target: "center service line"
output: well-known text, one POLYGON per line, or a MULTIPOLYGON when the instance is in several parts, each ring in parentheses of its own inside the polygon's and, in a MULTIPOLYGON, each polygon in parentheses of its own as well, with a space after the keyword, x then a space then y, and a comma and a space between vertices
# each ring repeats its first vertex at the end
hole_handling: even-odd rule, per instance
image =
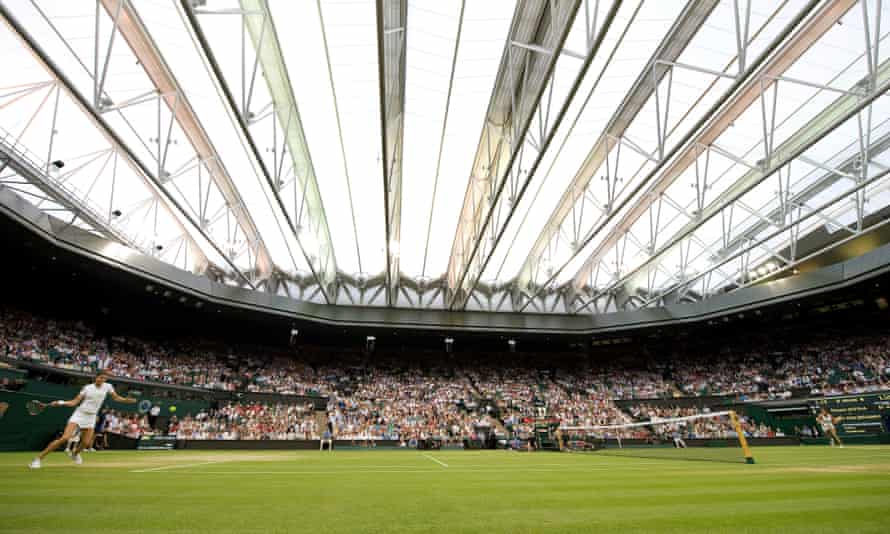
POLYGON ((217 460, 215 461, 209 461, 197 463, 185 464, 177 464, 158 467, 145 469, 131 470, 130 473, 141 473, 154 472, 186 468, 214 464, 224 463, 232 460, 217 460))

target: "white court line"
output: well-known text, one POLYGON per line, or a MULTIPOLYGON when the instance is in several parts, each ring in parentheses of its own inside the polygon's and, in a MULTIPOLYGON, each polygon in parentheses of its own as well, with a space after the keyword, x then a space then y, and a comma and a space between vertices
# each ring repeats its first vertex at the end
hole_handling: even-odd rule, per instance
MULTIPOLYGON (((205 470, 189 472, 180 474, 191 476, 196 475, 225 475, 240 476, 263 475, 331 475, 346 474, 350 475, 373 474, 433 474, 437 473, 444 474, 455 474, 459 473, 474 474, 497 473, 569 473, 603 471, 596 469, 524 469, 520 470, 512 469, 471 469, 452 468, 448 469, 413 469, 385 470, 381 469, 367 470, 334 470, 320 471, 300 470, 278 471, 227 471, 205 470)), ((695 471, 695 475, 705 475, 724 476, 736 471, 695 471)), ((628 468, 635 471, 648 471, 652 468, 628 468)), ((687 469, 673 469, 670 471, 690 471, 687 469)), ((862 474, 858 472, 841 473, 836 474, 862 474)), ((163 474, 169 471, 158 472, 163 474)))
MULTIPOLYGON (((501 473, 556 472, 607 471, 615 468, 594 468, 580 469, 568 466, 564 469, 511 468, 479 469, 471 469, 455 468, 446 470, 440 469, 337 469, 321 470, 253 471, 231 470, 226 471, 214 470, 203 470, 181 474, 194 475, 206 475, 210 474, 217 475, 271 475, 320 474, 324 475, 335 474, 352 474, 401 473, 501 473)), ((625 467, 620 470, 631 470, 650 471, 651 467, 625 467)), ((689 471, 688 466, 675 466, 671 470, 689 471)), ((724 472, 715 473, 723 476, 724 472)))
POLYGON ((423 456, 429 459, 446 468, 448 468, 449 467, 447 463, 443 462, 428 454, 423 454, 423 456))
POLYGON ((146 469, 132 470, 129 473, 142 473, 163 471, 175 469, 179 469, 199 466, 206 465, 224 463, 233 460, 226 459, 224 460, 208 461, 204 462, 187 464, 177 464, 146 469))

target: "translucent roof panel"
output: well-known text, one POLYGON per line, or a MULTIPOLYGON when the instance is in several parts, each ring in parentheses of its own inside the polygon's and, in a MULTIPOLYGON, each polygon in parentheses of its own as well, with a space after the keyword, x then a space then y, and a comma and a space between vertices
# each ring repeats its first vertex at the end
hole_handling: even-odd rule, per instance
POLYGON ((215 280, 319 303, 430 308, 588 313, 698 299, 755 283, 871 228, 890 202, 890 110, 887 106, 890 1, 860 0, 757 2, 718 0, 551 3, 544 0, 379 0, 205 0, 200 2, 35 0, 2 4, 28 37, 22 40, 8 24, 0 35, 5 72, 0 88, 0 150, 16 162, 0 176, 0 185, 68 224, 215 280), (391 250, 398 255, 398 276, 387 276, 385 200, 382 147, 384 126, 401 142, 401 213, 391 250), (521 83, 508 79, 510 65, 523 73, 521 83))
POLYGON ((460 1, 433 3, 409 2, 406 98, 402 224, 401 268, 409 276, 439 277, 447 268, 451 243, 455 231, 481 128, 507 37, 514 6, 509 2, 466 2, 461 19, 460 1))
MULTIPOLYGON (((207 258, 222 266, 225 262, 206 241, 189 233, 184 223, 141 170, 95 122, 69 91, 56 81, 53 75, 5 25, 0 30, 0 45, 5 67, 9 69, 4 76, 4 86, 0 91, 0 136, 4 152, 11 154, 35 172, 32 176, 19 176, 43 187, 18 184, 19 191, 40 208, 55 216, 65 219, 72 207, 88 212, 98 224, 89 225, 107 237, 122 239, 124 244, 189 270, 197 271, 206 266, 207 258), (47 187, 58 191, 56 201, 45 200, 47 187)), ((37 13, 25 10, 21 15, 36 22, 37 13)), ((80 227, 84 222, 68 218, 80 227)))
MULTIPOLYGON (((516 212, 505 229, 501 246, 495 249, 482 278, 485 282, 499 284, 515 275, 514 265, 506 266, 508 257, 518 260, 530 249, 537 235, 527 227, 528 220, 539 214, 540 206, 554 203, 572 177, 567 173, 556 176, 551 171, 565 144, 577 125, 578 119, 600 77, 601 71, 615 45, 614 37, 640 5, 634 2, 627 3, 618 10, 615 20, 596 53, 591 50, 601 31, 606 31, 604 21, 612 5, 605 1, 584 7, 577 15, 564 45, 566 52, 558 57, 551 80, 543 93, 540 116, 547 116, 545 121, 553 131, 549 149, 540 155, 537 170, 529 182, 528 188, 516 207, 516 212), (565 117, 557 129, 553 123, 557 114, 564 108, 565 117), (581 76, 586 56, 594 53, 585 75, 581 76), (576 98, 567 98, 574 87, 576 98)), ((538 154, 526 148, 529 154, 516 163, 526 177, 538 154)), ((537 143, 543 132, 533 127, 529 139, 537 143)), ((501 203, 503 210, 512 205, 506 200, 501 203)))
POLYGON ((313 2, 272 2, 269 7, 276 20, 287 20, 287 31, 279 31, 279 37, 296 98, 304 124, 324 204, 331 214, 328 219, 340 269, 351 274, 381 272, 385 267, 385 250, 380 133, 380 114, 375 9, 373 3, 326 2, 319 6, 313 2))
MULTIPOLYGON (((487 273, 487 279, 510 278, 518 274, 530 251, 533 243, 544 230, 548 220, 596 141, 603 133, 609 119, 613 115, 682 6, 677 4, 655 2, 643 4, 633 2, 625 4, 612 23, 601 50, 587 74, 586 92, 579 92, 575 98, 583 104, 572 111, 570 130, 560 144, 550 145, 555 157, 548 159, 549 165, 538 171, 541 175, 534 195, 528 201, 533 204, 528 210, 515 243, 506 250, 506 255, 495 266, 497 271, 487 273)), ((597 193, 591 192, 583 213, 584 221, 596 220, 608 201, 605 184, 596 179, 597 193)), ((644 157, 626 149, 623 161, 619 160, 623 175, 629 179, 643 165, 644 157)), ((556 263, 564 257, 568 259, 569 247, 563 246, 565 251, 551 262, 556 263)), ((551 266, 550 261, 541 266, 546 273, 551 266)), ((567 246, 572 239, 563 237, 562 242, 567 246)), ((583 214, 579 206, 576 217, 583 214)))

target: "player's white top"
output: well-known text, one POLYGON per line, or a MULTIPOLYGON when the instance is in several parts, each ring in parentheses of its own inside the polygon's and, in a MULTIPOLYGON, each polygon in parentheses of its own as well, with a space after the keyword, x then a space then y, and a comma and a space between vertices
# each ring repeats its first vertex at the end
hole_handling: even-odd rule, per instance
POLYGON ((115 390, 113 386, 107 382, 98 387, 94 384, 89 384, 83 387, 81 391, 83 398, 81 402, 75 411, 75 415, 82 414, 82 415, 95 416, 101 407, 107 395, 115 390))
POLYGON ((821 415, 817 418, 819 422, 823 429, 833 428, 833 417, 829 414, 824 414, 826 415, 821 415))

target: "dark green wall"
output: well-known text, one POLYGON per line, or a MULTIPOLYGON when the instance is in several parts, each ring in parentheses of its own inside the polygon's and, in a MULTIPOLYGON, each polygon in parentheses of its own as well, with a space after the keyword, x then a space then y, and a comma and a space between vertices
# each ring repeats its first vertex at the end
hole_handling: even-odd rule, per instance
POLYGON ((31 400, 38 400, 44 402, 54 401, 56 397, 20 392, 11 392, 0 389, 0 402, 7 402, 9 406, 4 417, 0 418, 0 451, 29 450, 38 450, 44 447, 53 437, 55 433, 62 429, 73 410, 69 408, 48 408, 40 415, 32 416, 26 411, 26 403, 31 400))
MULTIPOLYGON (((40 415, 32 416, 26 410, 27 401, 38 400, 42 402, 49 402, 60 399, 67 400, 74 398, 80 390, 79 386, 49 383, 30 379, 19 392, 0 390, 0 402, 8 403, 9 407, 4 417, 0 418, 0 451, 31 450, 41 450, 55 435, 63 429, 74 408, 46 408, 40 415)), ((176 414, 182 416, 195 413, 210 406, 208 401, 159 399, 153 402, 162 407, 161 416, 171 415, 170 406, 176 406, 176 414)), ((138 405, 118 403, 108 399, 102 407, 131 414, 138 410, 138 405)))

